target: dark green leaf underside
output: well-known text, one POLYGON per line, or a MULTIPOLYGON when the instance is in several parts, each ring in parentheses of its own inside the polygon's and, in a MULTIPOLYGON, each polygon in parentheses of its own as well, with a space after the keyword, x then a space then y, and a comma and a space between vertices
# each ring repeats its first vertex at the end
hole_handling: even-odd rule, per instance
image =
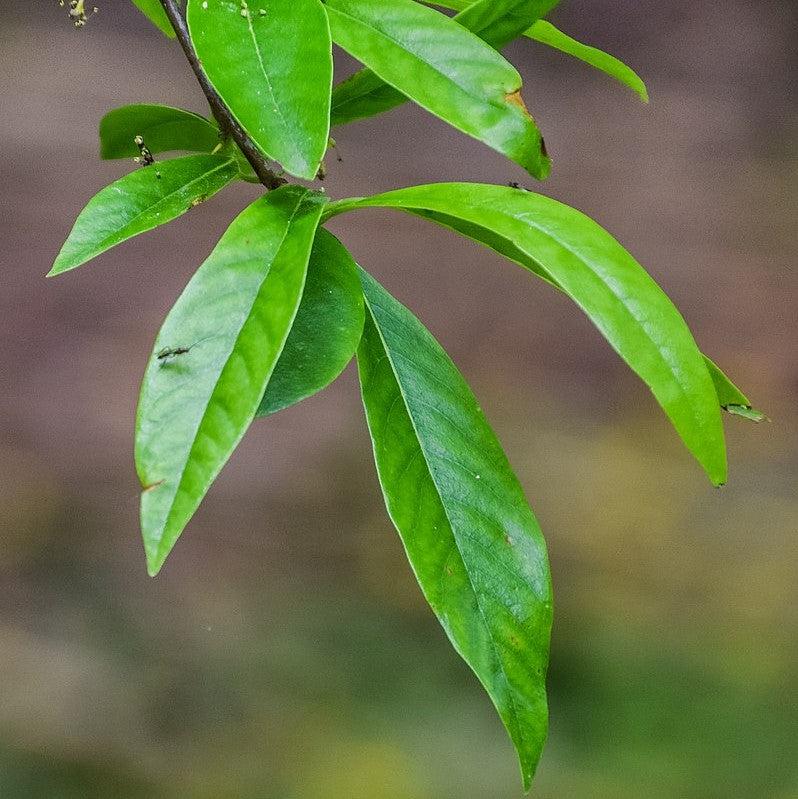
POLYGON ((265 416, 295 404, 323 389, 337 378, 353 357, 362 333, 364 319, 363 296, 355 264, 348 252, 332 234, 320 228, 317 233, 310 259, 303 295, 287 341, 268 384, 256 415, 265 416))
POLYGON ((100 122, 99 131, 102 159, 134 158, 141 153, 134 139, 141 135, 147 148, 154 154, 177 151, 210 153, 220 144, 219 130, 214 123, 195 113, 162 105, 142 104, 133 104, 114 109, 106 114, 100 122))

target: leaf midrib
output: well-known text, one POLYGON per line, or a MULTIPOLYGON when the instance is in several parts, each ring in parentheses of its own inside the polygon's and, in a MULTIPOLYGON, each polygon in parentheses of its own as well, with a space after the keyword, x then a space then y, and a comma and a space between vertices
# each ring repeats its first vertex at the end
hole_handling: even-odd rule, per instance
POLYGON ((248 12, 247 17, 248 28, 259 66, 265 80, 267 88, 271 97, 276 111, 279 117, 281 126, 288 135, 284 137, 284 141, 288 141, 290 149, 292 149, 295 157, 301 162, 305 162, 306 160, 298 148, 291 134, 293 133, 293 127, 289 126, 276 95, 269 75, 266 69, 258 43, 252 22, 252 14, 248 12))

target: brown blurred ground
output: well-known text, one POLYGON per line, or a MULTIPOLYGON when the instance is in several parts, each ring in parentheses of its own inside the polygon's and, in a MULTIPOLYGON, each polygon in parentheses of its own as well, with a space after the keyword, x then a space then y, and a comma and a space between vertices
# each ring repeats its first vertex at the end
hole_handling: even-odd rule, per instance
MULTIPOLYGON (((97 161, 96 123, 107 108, 135 100, 204 108, 178 51, 124 3, 105 1, 85 31, 72 31, 55 1, 6 6, 0 36, 0 177, 2 181, 0 329, 0 796, 225 799, 476 799, 520 796, 513 756, 491 708, 424 606, 381 505, 352 372, 321 396, 254 426, 157 580, 146 578, 137 527, 138 488, 132 465, 132 429, 138 382, 159 323, 188 277, 253 191, 235 188, 160 231, 140 238, 55 281, 42 278, 77 212, 95 191, 129 167, 97 161)), ((377 273, 441 338, 473 385, 509 453, 548 536, 556 589, 551 739, 532 795, 541 799, 798 798, 798 561, 796 296, 798 138, 796 8, 791 0, 655 3, 572 0, 555 18, 566 31, 623 56, 646 77, 653 100, 648 108, 610 80, 531 42, 509 51, 525 76, 527 97, 557 161, 544 191, 595 216, 637 254, 680 306, 699 341, 774 419, 767 426, 728 421, 731 481, 721 492, 709 488, 649 396, 580 314, 521 270, 420 220, 380 213, 347 217, 334 227, 364 265, 377 273)), ((327 189, 336 197, 437 180, 525 181, 514 167, 415 108, 337 132, 344 162, 332 164, 327 189)))

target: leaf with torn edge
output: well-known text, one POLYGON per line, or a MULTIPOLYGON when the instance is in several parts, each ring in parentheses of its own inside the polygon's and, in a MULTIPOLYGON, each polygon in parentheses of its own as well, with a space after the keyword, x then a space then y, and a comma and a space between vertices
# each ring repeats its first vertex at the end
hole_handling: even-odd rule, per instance
POLYGON ((476 35, 443 14, 409 0, 326 0, 333 40, 367 67, 384 82, 457 129, 481 141, 522 166, 535 177, 542 179, 548 175, 550 165, 538 128, 521 100, 521 76, 503 57, 476 35))

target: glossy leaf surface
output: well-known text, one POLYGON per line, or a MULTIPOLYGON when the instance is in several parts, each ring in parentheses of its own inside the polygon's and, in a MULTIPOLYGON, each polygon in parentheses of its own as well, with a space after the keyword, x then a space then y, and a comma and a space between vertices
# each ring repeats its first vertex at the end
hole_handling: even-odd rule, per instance
POLYGON ((545 684, 552 610, 550 578, 544 539, 500 445, 461 375, 437 342, 415 317, 366 274, 361 272, 367 308, 365 328, 358 355, 363 398, 378 471, 388 511, 400 535, 421 588, 453 644, 478 677, 494 703, 518 751, 525 787, 530 785, 548 729, 545 684))
POLYGON ((187 19, 193 44, 207 76, 237 120, 264 154, 280 163, 291 174, 308 180, 315 177, 327 147, 329 132, 329 113, 332 78, 332 48, 327 17, 319 0, 251 0, 245 5, 227 0, 188 0, 187 19))
POLYGON ((198 152, 210 153, 220 144, 219 130, 213 122, 195 113, 162 105, 134 104, 121 107, 108 112, 101 120, 99 128, 101 155, 103 159, 133 158, 141 153, 135 141, 136 136, 142 136, 147 147, 153 154, 175 151, 198 152))
MULTIPOLYGON (((454 20, 495 48, 499 48, 521 35, 525 30, 557 4, 556 0, 480 0, 470 5, 463 4, 464 11, 455 16, 454 20)), ((363 69, 333 88, 332 100, 332 125, 338 125, 382 113, 407 102, 406 96, 383 81, 368 69, 363 69)))
POLYGON ((319 228, 312 250, 303 294, 292 328, 257 411, 257 416, 264 416, 295 404, 323 389, 337 378, 355 354, 362 332, 364 320, 363 295, 355 263, 349 253, 331 233, 319 228))
POLYGON ((291 328, 302 294, 310 251, 324 200, 323 196, 299 187, 286 187, 270 193, 253 203, 234 221, 204 264, 200 267, 168 315, 159 334, 144 377, 137 415, 135 456, 138 475, 144 489, 141 500, 141 524, 149 571, 156 574, 198 505, 252 421, 291 328))
POLYGON ((169 38, 175 38, 174 30, 159 0, 133 0, 133 2, 145 16, 169 38))
POLYGON ((586 313, 618 353, 648 385, 684 441, 715 485, 726 482, 725 444, 716 391, 701 354, 683 318, 656 283, 635 260, 607 231, 585 215, 548 197, 508 187, 454 183, 408 188, 368 198, 334 204, 329 213, 365 206, 393 207, 412 212, 424 211, 460 219, 475 232, 486 230, 491 235, 477 239, 491 247, 497 236, 509 244, 496 250, 509 257, 519 252, 524 258, 513 258, 523 266, 538 265, 586 313))
POLYGON ((541 135, 520 96, 521 79, 517 71, 499 54, 477 36, 441 13, 409 0, 325 0, 334 40, 386 83, 459 130, 483 142, 519 164, 536 177, 545 178, 551 165, 544 153, 541 135))
POLYGON ((211 196, 238 177, 239 170, 235 162, 227 158, 211 155, 194 155, 162 162, 137 169, 103 189, 91 200, 79 215, 49 274, 55 275, 77 267, 116 245, 176 218, 211 196))

